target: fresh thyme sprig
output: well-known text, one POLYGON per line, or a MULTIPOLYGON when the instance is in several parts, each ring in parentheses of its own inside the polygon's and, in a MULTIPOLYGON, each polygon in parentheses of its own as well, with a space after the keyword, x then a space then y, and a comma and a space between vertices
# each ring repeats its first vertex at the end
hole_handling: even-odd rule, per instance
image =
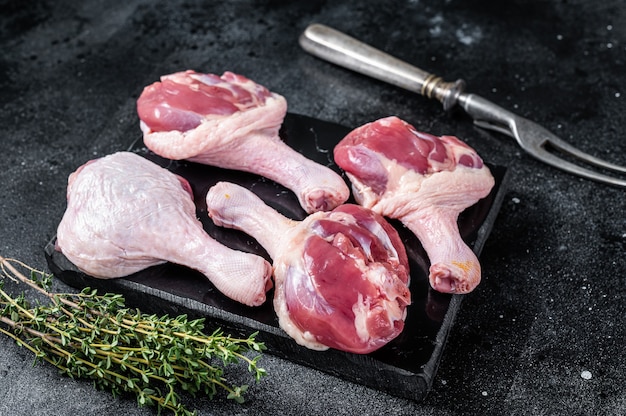
POLYGON ((12 338, 20 345, 35 353, 35 362, 42 360, 52 364, 69 377, 91 379, 97 388, 110 391, 115 396, 125 393, 134 393, 140 406, 149 405, 158 407, 159 412, 165 409, 173 411, 175 415, 193 415, 181 402, 180 391, 185 391, 193 396, 201 392, 211 398, 219 391, 226 390, 228 398, 242 403, 248 385, 235 386, 224 377, 224 367, 228 364, 244 363, 258 382, 267 372, 257 364, 265 345, 255 340, 257 332, 246 338, 237 338, 225 335, 219 328, 207 336, 204 332, 204 319, 190 320, 185 314, 177 317, 150 315, 125 307, 125 299, 118 294, 99 295, 96 290, 86 288, 79 293, 50 293, 52 275, 33 269, 18 261, 0 256, 1 277, 25 283, 50 299, 49 304, 30 304, 23 294, 13 297, 4 291, 4 282, 0 279, 0 332, 12 338), (31 276, 21 273, 18 268, 26 269, 31 276), (249 353, 258 354, 250 359, 249 353))

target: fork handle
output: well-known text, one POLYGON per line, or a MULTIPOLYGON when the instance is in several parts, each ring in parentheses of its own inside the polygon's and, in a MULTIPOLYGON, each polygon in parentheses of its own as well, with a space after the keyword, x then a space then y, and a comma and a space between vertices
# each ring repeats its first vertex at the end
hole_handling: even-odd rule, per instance
POLYGON ((465 85, 464 81, 445 82, 442 78, 416 67, 336 30, 321 24, 312 24, 306 28, 298 40, 303 49, 313 55, 335 64, 354 71, 422 95, 428 98, 434 98, 441 102, 445 110, 449 110, 456 105, 459 95, 463 92, 465 85))

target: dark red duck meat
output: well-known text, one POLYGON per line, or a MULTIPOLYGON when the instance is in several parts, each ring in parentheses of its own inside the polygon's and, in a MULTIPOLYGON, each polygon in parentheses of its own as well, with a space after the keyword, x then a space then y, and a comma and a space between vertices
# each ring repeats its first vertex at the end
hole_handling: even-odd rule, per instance
POLYGON ((207 195, 208 214, 217 225, 241 230, 255 238, 267 251, 273 261, 275 285, 274 306, 281 328, 298 343, 312 349, 322 350, 332 348, 357 353, 368 353, 381 347, 396 337, 403 329, 407 306, 410 302, 408 261, 405 250, 395 229, 381 216, 358 205, 344 204, 329 212, 317 212, 300 221, 288 219, 267 205, 251 191, 233 183, 221 182, 210 189, 207 195))
POLYGON ((495 182, 489 170, 475 151, 457 138, 452 136, 438 137, 417 131, 413 126, 396 117, 387 117, 362 126, 349 133, 334 149, 335 162, 345 171, 351 181, 355 198, 360 204, 386 217, 398 219, 418 237, 430 259, 429 282, 435 290, 448 293, 468 293, 478 285, 481 279, 481 267, 475 255, 462 239, 459 233, 457 221, 461 212, 489 194, 495 182))
POLYGON ((120 152, 86 163, 69 176, 67 192, 67 208, 57 230, 57 248, 79 269, 92 276, 100 278, 113 278, 126 276, 144 269, 167 261, 186 266, 200 271, 226 296, 251 306, 261 305, 266 300, 266 291, 271 288, 271 265, 259 256, 230 249, 208 236, 197 216, 190 185, 186 180, 142 157, 130 152, 120 152))
POLYGON ((136 103, 146 146, 161 157, 177 160, 184 159, 218 167, 249 172, 269 178, 294 192, 307 213, 329 210, 346 201, 349 195, 349 190, 342 178, 332 170, 305 157, 284 143, 278 134, 287 110, 287 104, 284 98, 247 78, 227 71, 221 76, 199 73, 189 70, 161 77, 160 81, 146 87, 136 103))

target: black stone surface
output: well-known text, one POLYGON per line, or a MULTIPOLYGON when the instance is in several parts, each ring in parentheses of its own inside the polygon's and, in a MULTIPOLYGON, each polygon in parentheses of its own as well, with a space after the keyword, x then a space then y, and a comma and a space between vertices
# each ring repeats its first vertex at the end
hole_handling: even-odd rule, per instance
MULTIPOLYGON (((395 397, 268 355, 262 360, 270 376, 249 388, 248 401, 241 406, 223 399, 195 398, 194 405, 202 415, 278 414, 523 415, 547 414, 626 415, 626 327, 626 191, 580 179, 542 164, 523 153, 512 139, 478 130, 463 113, 444 113, 438 103, 333 66, 308 55, 298 47, 297 38, 307 25, 316 21, 334 27, 447 79, 465 78, 469 90, 540 123, 582 150, 626 166, 626 144, 623 125, 626 120, 626 4, 622 1, 442 1, 428 0, 377 2, 202 1, 0 1, 0 191, 1 256, 17 258, 45 270, 44 246, 52 239, 64 210, 67 175, 87 160, 126 148, 139 134, 134 102, 144 86, 155 81, 159 75, 189 68, 218 74, 228 69, 245 75, 288 98, 289 111, 353 127, 388 115, 397 115, 424 131, 461 136, 490 163, 507 166, 511 175, 503 206, 482 252, 484 282, 462 302, 430 394, 420 403, 395 397)), ((33 356, 4 336, 0 338, 0 415, 154 415, 153 410, 137 407, 133 399, 117 399, 93 389, 90 383, 63 378, 47 365, 32 366, 33 356)), ((16 292, 26 289, 8 280, 4 288, 16 292)), ((233 378, 248 382, 247 374, 233 370, 233 378)), ((60 281, 54 289, 72 290, 60 281)))

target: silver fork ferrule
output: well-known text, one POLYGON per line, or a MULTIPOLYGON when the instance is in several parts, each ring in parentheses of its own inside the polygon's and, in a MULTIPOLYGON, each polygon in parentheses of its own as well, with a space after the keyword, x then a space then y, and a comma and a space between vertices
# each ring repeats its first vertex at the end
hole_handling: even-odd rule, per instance
POLYGON ((425 80, 421 89, 420 94, 428 98, 435 99, 443 104, 444 110, 448 111, 456 105, 461 94, 465 88, 465 83, 463 80, 459 80, 452 82, 446 82, 441 78, 431 73, 425 80))

